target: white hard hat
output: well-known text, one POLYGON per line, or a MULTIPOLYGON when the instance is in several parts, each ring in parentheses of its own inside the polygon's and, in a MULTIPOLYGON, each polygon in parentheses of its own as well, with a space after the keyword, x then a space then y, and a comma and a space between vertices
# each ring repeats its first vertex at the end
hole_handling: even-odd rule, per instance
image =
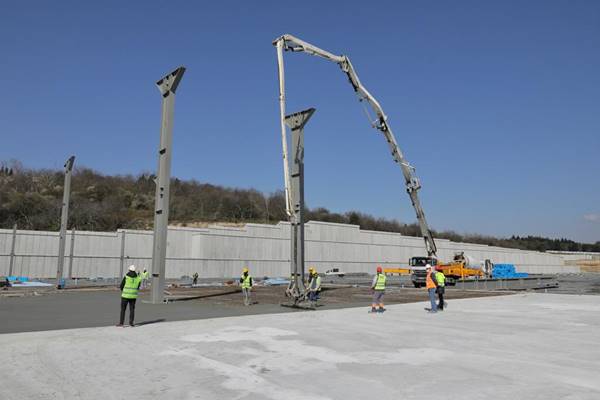
POLYGON ((427 270, 429 268, 430 270, 431 266, 430 264, 426 264, 425 268, 426 267, 427 270))
POLYGON ((135 271, 136 269, 135 265, 131 264, 133 265, 130 265, 128 269, 130 270, 128 271, 135 271))

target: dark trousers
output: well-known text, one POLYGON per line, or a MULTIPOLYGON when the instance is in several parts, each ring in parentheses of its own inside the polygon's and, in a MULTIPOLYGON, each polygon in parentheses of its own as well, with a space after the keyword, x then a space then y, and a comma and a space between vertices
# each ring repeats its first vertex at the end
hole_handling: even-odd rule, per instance
POLYGON ((120 324, 123 325, 124 323, 125 315, 127 306, 129 303, 129 323, 130 325, 134 325, 135 310, 136 299, 131 299, 121 298, 121 303, 120 324))
POLYGON ((444 297, 445 287, 439 286, 437 289, 438 297, 439 301, 438 308, 441 310, 443 310, 444 306, 444 297))

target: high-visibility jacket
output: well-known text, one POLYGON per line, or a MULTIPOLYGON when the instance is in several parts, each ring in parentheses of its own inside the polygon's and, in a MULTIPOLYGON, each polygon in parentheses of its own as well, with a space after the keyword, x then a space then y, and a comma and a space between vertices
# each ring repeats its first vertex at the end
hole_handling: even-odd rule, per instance
POLYGON ((438 284, 438 286, 443 287, 445 286, 445 275, 441 272, 437 271, 439 272, 436 272, 435 277, 438 284))
POLYGON ((148 279, 149 276, 149 272, 147 271, 141 273, 141 278, 144 279, 148 279))
POLYGON ((136 299, 138 295, 138 289, 140 285, 141 279, 139 275, 135 277, 131 277, 127 275, 125 277, 125 284, 123 288, 121 297, 127 299, 136 299))
POLYGON ((426 288, 429 289, 436 288, 436 285, 434 281, 433 282, 432 274, 430 271, 426 276, 426 288))
POLYGON ((374 290, 382 291, 385 290, 386 279, 386 275, 381 273, 378 273, 377 276, 377 280, 375 285, 374 290))
POLYGON ((309 283, 309 289, 314 290, 320 290, 321 288, 321 277, 317 274, 315 274, 311 276, 311 279, 309 283))
POLYGON ((244 275, 243 274, 241 278, 242 284, 242 288, 251 288, 252 286, 252 279, 250 275, 248 274, 244 275))

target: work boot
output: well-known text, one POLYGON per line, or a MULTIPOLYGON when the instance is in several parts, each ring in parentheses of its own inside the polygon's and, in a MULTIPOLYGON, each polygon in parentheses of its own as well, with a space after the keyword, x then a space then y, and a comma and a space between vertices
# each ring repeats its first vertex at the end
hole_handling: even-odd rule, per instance
POLYGON ((378 310, 379 313, 384 313, 382 312, 386 311, 386 309, 382 307, 381 306, 378 310))
POLYGON ((372 307, 370 312, 372 313, 376 313, 377 311, 378 310, 374 307, 372 307))
POLYGON ((116 327, 124 327, 124 325, 122 324, 116 324, 116 327))

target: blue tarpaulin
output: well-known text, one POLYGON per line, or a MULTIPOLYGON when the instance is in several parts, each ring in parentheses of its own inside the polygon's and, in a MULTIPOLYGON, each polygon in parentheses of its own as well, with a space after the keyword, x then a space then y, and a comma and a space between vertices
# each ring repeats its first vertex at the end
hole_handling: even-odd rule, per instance
POLYGON ((498 278, 502 279, 513 278, 523 278, 528 277, 528 273, 517 273, 514 264, 494 264, 492 272, 492 278, 498 278))
POLYGON ((26 282, 30 279, 28 277, 22 276, 8 276, 7 279, 11 282, 18 281, 22 282, 26 282))

